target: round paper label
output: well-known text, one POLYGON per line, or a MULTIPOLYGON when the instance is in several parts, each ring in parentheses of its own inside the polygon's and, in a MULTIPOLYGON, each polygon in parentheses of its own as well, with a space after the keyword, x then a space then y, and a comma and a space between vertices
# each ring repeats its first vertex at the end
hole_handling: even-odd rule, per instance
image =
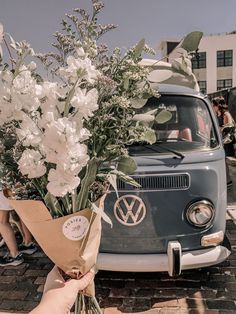
POLYGON ((83 216, 81 216, 77 215, 79 216, 74 216, 65 221, 63 225, 62 229, 64 236, 70 240, 75 241, 81 240, 86 234, 88 230, 89 224, 89 222, 87 218, 83 216))

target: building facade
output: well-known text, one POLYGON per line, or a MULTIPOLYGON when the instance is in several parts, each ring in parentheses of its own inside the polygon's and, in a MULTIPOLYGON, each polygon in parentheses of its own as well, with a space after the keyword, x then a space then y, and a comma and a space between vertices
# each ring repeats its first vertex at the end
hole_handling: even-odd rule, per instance
MULTIPOLYGON (((198 52, 192 59, 192 65, 193 71, 199 83, 200 88, 203 93, 212 93, 224 89, 234 87, 236 86, 236 31, 224 34, 216 35, 203 36, 200 42, 198 52)), ((173 49, 177 46, 179 41, 175 39, 163 40, 159 45, 162 57, 169 56, 163 59, 170 61, 175 55, 173 49)))

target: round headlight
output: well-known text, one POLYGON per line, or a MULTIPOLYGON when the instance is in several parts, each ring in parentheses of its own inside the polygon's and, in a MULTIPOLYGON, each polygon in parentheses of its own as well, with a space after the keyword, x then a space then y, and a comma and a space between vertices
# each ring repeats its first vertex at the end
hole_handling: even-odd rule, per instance
POLYGON ((187 218, 190 223, 198 227, 202 227, 206 226, 210 224, 214 217, 215 210, 213 204, 208 201, 204 200, 196 202, 192 204, 191 204, 187 210, 186 215, 187 218))

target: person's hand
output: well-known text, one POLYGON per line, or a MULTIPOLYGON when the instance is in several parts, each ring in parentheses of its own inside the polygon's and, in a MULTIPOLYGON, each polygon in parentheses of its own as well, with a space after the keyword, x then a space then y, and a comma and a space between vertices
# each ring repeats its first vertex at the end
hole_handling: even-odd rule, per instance
POLYGON ((74 303, 76 299, 78 292, 85 289, 87 287, 94 277, 94 273, 92 270, 79 279, 71 279, 67 281, 64 280, 58 268, 55 266, 48 275, 46 281, 42 298, 40 304, 32 311, 29 313, 36 314, 62 314, 66 313, 70 310, 74 303))

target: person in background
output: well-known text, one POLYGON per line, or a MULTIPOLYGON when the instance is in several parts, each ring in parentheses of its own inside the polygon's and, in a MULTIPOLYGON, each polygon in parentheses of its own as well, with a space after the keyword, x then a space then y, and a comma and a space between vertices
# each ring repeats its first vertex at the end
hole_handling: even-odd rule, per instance
POLYGON ((61 314, 70 313, 70 309, 71 309, 75 301, 79 291, 83 290, 87 287, 94 277, 94 272, 90 271, 79 279, 71 279, 67 281, 64 280, 58 268, 59 267, 54 266, 54 267, 48 275, 45 284, 42 298, 38 306, 29 313, 32 314, 48 314, 46 313, 55 314, 61 314))
POLYGON ((17 244, 14 231, 9 221, 10 216, 10 212, 13 210, 10 205, 7 197, 8 195, 7 189, 5 190, 0 191, 0 233, 9 251, 6 255, 0 258, 0 266, 6 266, 10 265, 15 266, 22 264, 24 261, 23 254, 33 254, 37 249, 36 245, 34 244, 33 239, 31 234, 24 224, 21 222, 23 242, 17 246, 17 244))
POLYGON ((223 117, 219 108, 219 102, 221 98, 220 97, 216 97, 212 100, 213 108, 213 109, 216 115, 218 122, 219 126, 222 127, 223 123, 223 117))
MULTIPOLYGON (((225 137, 234 127, 234 123, 235 124, 231 114, 230 114, 228 106, 225 101, 224 97, 220 97, 219 102, 219 108, 220 114, 222 118, 222 124, 220 125, 223 139, 223 142, 225 137)), ((228 161, 227 157, 233 157, 235 156, 233 140, 228 143, 224 143, 224 147, 226 158, 226 167, 227 185, 228 189, 232 184, 232 180, 230 176, 228 161)))

